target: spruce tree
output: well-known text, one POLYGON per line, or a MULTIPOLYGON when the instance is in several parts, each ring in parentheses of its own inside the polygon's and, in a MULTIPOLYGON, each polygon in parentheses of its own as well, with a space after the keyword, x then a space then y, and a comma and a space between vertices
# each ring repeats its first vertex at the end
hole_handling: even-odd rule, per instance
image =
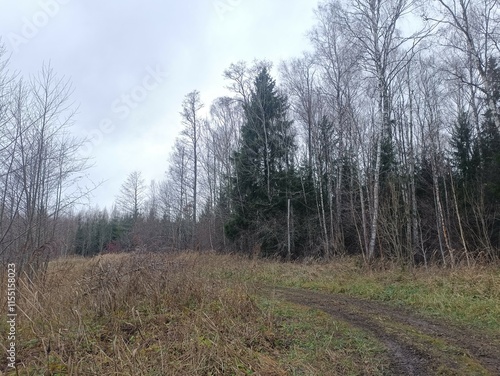
MULTIPOLYGON (((225 227, 227 236, 233 240, 246 235, 248 243, 261 244, 263 252, 272 253, 281 253, 286 242, 287 230, 286 221, 288 208, 287 203, 290 197, 296 175, 294 171, 293 154, 295 149, 293 133, 291 128, 292 122, 287 119, 288 99, 277 91, 275 82, 264 67, 256 77, 249 102, 244 105, 245 122, 241 130, 240 148, 233 156, 234 171, 231 198, 233 204, 231 216, 225 227)), ((253 244, 242 244, 245 248, 253 244)))

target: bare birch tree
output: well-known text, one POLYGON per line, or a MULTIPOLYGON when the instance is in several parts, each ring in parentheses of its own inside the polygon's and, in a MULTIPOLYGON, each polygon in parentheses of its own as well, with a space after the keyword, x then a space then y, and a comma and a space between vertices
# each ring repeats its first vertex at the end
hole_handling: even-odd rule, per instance
POLYGON ((416 2, 411 0, 355 0, 341 15, 341 19, 346 28, 359 45, 360 51, 364 51, 360 63, 368 78, 372 79, 376 88, 376 106, 377 110, 375 119, 376 145, 376 156, 372 200, 372 208, 370 230, 370 239, 367 252, 368 259, 374 259, 379 216, 380 196, 380 178, 382 170, 382 155, 384 147, 390 147, 392 143, 392 126, 391 122, 392 104, 392 93, 391 86, 396 76, 407 66, 415 51, 415 47, 425 34, 425 30, 406 36, 402 35, 401 26, 405 19, 416 7, 416 2))

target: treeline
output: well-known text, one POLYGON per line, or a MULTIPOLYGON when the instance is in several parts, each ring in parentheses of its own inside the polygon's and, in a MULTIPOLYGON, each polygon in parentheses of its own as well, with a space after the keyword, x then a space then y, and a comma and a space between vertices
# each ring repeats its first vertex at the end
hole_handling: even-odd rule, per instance
POLYGON ((500 112, 498 106, 500 90, 498 3, 488 0, 465 2, 439 0, 430 4, 405 0, 365 1, 325 1, 316 8, 317 24, 309 34, 313 52, 282 63, 278 68, 280 86, 272 79, 270 63, 234 64, 224 74, 233 96, 214 100, 207 118, 201 116, 203 106, 196 91, 187 95, 182 110, 185 128, 174 146, 165 188, 170 204, 166 218, 172 223, 179 223, 176 241, 177 246, 225 249, 291 258, 308 256, 325 257, 341 254, 362 254, 367 259, 392 258, 411 263, 439 262, 446 265, 478 258, 489 260, 498 259, 500 242, 499 202, 500 194, 500 112))
MULTIPOLYGON (((233 63, 224 73, 230 95, 215 100, 208 106, 201 102, 199 91, 187 94, 180 110, 184 127, 173 147, 165 180, 147 185, 139 172, 132 172, 124 183, 111 214, 97 209, 61 220, 54 213, 44 224, 67 223, 73 234, 66 251, 86 255, 127 250, 212 249, 291 259, 361 253, 368 262, 376 258, 393 259, 406 263, 451 265, 475 260, 494 261, 500 257, 500 59, 498 20, 500 9, 494 0, 417 2, 409 0, 371 0, 321 2, 316 11, 317 24, 309 33, 312 51, 275 67, 265 61, 233 63)), ((37 200, 36 214, 28 222, 28 207, 13 193, 3 196, 2 226, 4 233, 12 233, 8 224, 25 220, 33 230, 50 209, 62 207, 37 200), (15 215, 6 216, 13 208, 20 208, 15 215)), ((2 174, 7 192, 19 192, 28 197, 27 185, 2 174)), ((22 231, 2 243, 26 248, 34 236, 22 231)), ((14 145, 2 139, 2 155, 10 157, 5 145, 14 145)))
POLYGON ((317 7, 317 24, 309 34, 314 51, 278 66, 279 87, 271 76, 271 63, 263 62, 234 64, 224 73, 231 96, 215 99, 206 117, 197 91, 187 94, 181 110, 185 128, 175 143, 166 180, 149 190, 148 209, 139 209, 133 194, 128 196, 128 215, 146 228, 157 224, 161 247, 178 249, 193 248, 228 250, 289 258, 361 254, 368 260, 378 257, 396 259, 406 263, 440 263, 446 265, 478 259, 494 260, 499 258, 500 236, 499 206, 500 192, 500 76, 497 21, 500 11, 494 1, 456 2, 441 0, 428 5, 406 0, 362 1, 326 1, 317 7))

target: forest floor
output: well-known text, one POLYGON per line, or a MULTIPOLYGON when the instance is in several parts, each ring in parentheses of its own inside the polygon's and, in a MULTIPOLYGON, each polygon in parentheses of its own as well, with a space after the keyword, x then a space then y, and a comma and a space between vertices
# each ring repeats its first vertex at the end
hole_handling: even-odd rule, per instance
MULTIPOLYGON (((8 369, 6 357, 0 358, 0 375, 261 375, 265 376, 298 375, 371 375, 375 376, 432 375, 500 375, 500 268, 495 265, 449 268, 407 268, 386 263, 367 266, 358 258, 339 258, 326 263, 316 261, 288 263, 212 253, 166 253, 101 255, 91 259, 71 258, 52 261, 46 273, 20 278, 17 283, 16 369, 8 369)), ((8 331, 6 304, 0 305, 0 349, 6 353, 5 335, 8 331)), ((5 288, 0 290, 0 303, 7 300, 5 288)), ((6 275, 0 271, 1 286, 7 286, 6 275)))
POLYGON ((476 375, 483 374, 500 375, 500 336, 488 334, 485 332, 457 326, 435 319, 425 318, 412 312, 407 308, 398 308, 383 303, 336 294, 315 292, 301 289, 276 287, 266 287, 262 289, 273 299, 277 298, 326 312, 335 318, 371 334, 375 339, 383 344, 390 357, 390 363, 387 372, 393 375, 407 375, 422 376, 444 374, 476 375))

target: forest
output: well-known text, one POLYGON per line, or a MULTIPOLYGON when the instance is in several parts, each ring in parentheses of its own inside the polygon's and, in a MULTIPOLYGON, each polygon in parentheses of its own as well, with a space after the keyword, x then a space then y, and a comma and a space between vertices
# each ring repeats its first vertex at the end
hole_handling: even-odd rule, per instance
POLYGON ((324 259, 345 255, 362 255, 366 262, 383 258, 409 265, 441 265, 447 267, 475 262, 496 262, 500 256, 500 9, 496 0, 437 0, 433 2, 404 0, 328 0, 317 5, 315 27, 307 33, 311 49, 294 59, 274 63, 264 60, 235 62, 223 72, 229 95, 204 104, 198 91, 187 93, 180 109, 184 128, 175 141, 169 161, 155 161, 166 173, 163 181, 146 182, 138 170, 125 177, 113 209, 75 209, 90 190, 80 182, 92 163, 78 152, 85 142, 70 133, 74 111, 71 99, 71 84, 46 65, 38 76, 26 79, 10 73, 7 51, 0 52, 0 259, 16 261, 19 270, 54 256, 72 254, 87 256, 125 251, 213 250, 289 260, 309 258, 324 259))

